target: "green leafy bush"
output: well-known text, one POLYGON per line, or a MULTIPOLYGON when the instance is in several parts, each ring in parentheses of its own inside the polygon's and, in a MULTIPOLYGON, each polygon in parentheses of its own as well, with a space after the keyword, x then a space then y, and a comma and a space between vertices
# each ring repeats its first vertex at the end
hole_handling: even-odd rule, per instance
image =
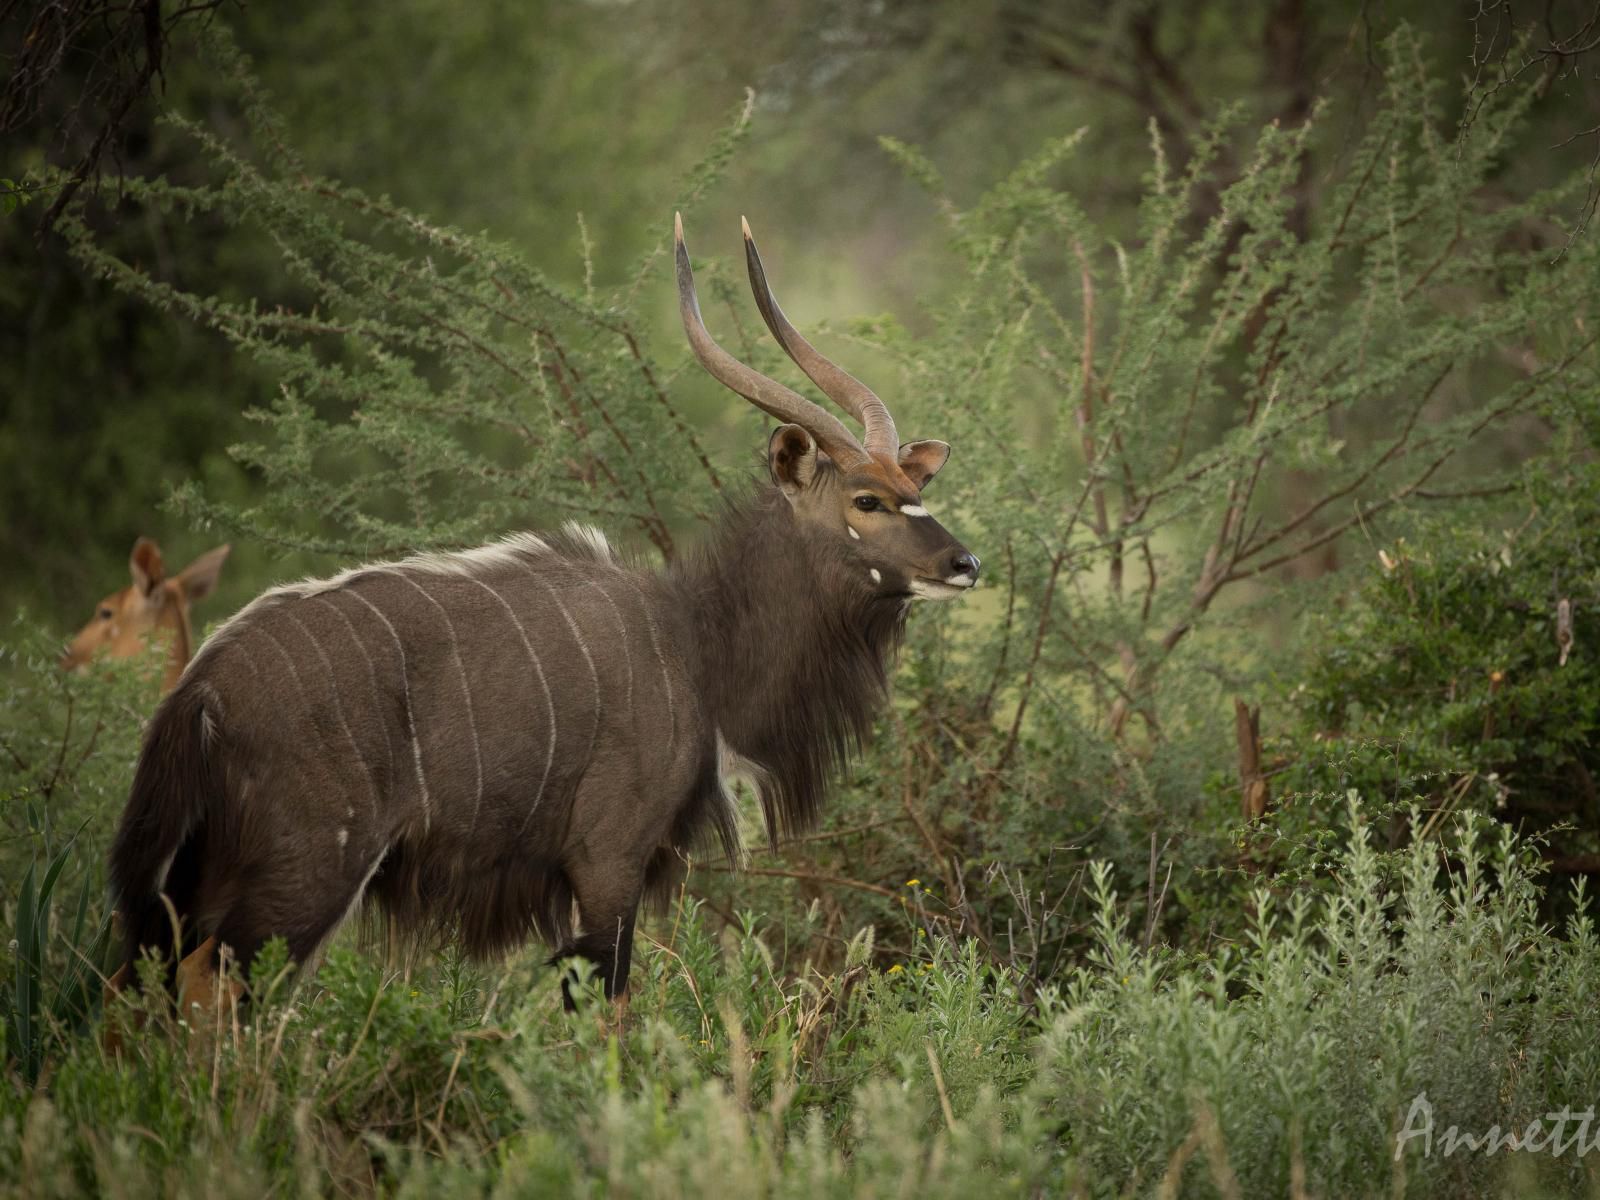
MULTIPOLYGON (((1600 1054, 1579 1031, 1600 963, 1600 948, 1583 885, 1574 890, 1575 915, 1563 938, 1540 923, 1536 855, 1505 828, 1471 815, 1446 845, 1420 839, 1385 862, 1352 794, 1348 852, 1335 856, 1328 892, 1258 890, 1253 925, 1241 940, 1192 965, 1142 951, 1130 937, 1103 868, 1095 873, 1097 950, 1049 1002, 1036 1089, 1054 1105, 1067 1150, 1114 1195, 1123 1180, 1176 1174, 1218 1194, 1477 1195, 1502 1178, 1503 1161, 1473 1154, 1423 1154, 1421 1141, 1396 1142, 1415 1099, 1425 1095, 1439 1128, 1517 1130, 1564 1108, 1582 1110, 1600 1087, 1600 1054)), ((1596 1164, 1569 1151, 1565 1158, 1524 1155, 1510 1177, 1560 1192, 1595 1177, 1596 1164)))
POLYGON ((1309 749, 1285 779, 1288 786, 1306 790, 1352 786, 1426 798, 1435 823, 1458 808, 1476 809, 1546 835, 1559 865, 1584 871, 1600 861, 1600 749, 1600 672, 1595 651, 1599 637, 1600 553, 1591 532, 1600 513, 1600 476, 1590 451, 1546 472, 1533 472, 1516 494, 1523 514, 1512 524, 1476 528, 1455 522, 1430 521, 1380 551, 1346 611, 1321 615, 1307 635, 1313 658, 1295 697, 1301 723, 1298 744, 1309 749))

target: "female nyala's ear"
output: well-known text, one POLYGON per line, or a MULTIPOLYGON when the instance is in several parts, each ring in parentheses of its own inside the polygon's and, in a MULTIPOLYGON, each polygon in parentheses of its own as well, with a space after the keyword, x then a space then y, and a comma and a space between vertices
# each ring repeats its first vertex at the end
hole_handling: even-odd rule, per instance
POLYGON ((811 482, 816 474, 818 450, 812 437, 798 424, 786 424, 776 428, 769 441, 769 467, 774 482, 792 503, 811 482))
POLYGON ((231 544, 224 544, 204 554, 182 570, 177 577, 187 599, 192 602, 204 598, 214 590, 222 567, 231 550, 231 544))
POLYGON ((141 536, 136 542, 130 558, 130 570, 134 586, 139 594, 147 597, 164 580, 164 563, 158 546, 153 540, 141 536))
POLYGON ((951 452, 950 444, 937 440, 925 440, 903 443, 899 449, 899 464, 903 472, 921 492, 945 464, 951 452))

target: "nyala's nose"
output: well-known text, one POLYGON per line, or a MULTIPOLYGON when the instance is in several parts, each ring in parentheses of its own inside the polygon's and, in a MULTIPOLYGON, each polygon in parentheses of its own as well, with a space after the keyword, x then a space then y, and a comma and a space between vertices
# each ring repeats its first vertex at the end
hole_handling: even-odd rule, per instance
POLYGON ((978 577, 981 565, 979 558, 964 550, 960 550, 954 555, 950 564, 952 573, 957 576, 966 576, 975 582, 978 577))

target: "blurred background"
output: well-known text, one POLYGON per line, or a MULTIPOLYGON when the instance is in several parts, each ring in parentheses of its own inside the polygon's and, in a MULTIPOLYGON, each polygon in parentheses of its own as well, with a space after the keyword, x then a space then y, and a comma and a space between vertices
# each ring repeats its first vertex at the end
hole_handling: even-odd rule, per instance
MULTIPOLYGON (((916 334, 929 332, 928 306, 953 284, 939 207, 880 143, 885 136, 918 148, 939 169, 949 196, 964 204, 1050 138, 1083 129, 1081 146, 1052 176, 1110 236, 1132 237, 1156 128, 1176 172, 1217 113, 1232 112, 1241 139, 1269 120, 1298 126, 1320 96, 1333 108, 1308 147, 1292 222, 1316 211, 1325 170, 1343 154, 1380 91, 1379 46, 1403 22, 1419 30, 1427 68, 1459 95, 1530 41, 1579 50, 1593 35, 1591 6, 1578 0, 1492 6, 1400 0, 1048 3, 1028 0, 739 3, 735 0, 539 0, 469 4, 401 0, 379 7, 314 2, 109 5, 78 0, 44 6, 9 0, 0 49, 14 64, 0 117, 0 174, 16 180, 48 163, 113 183, 121 172, 194 177, 196 149, 162 122, 166 111, 186 115, 226 138, 242 134, 237 108, 194 37, 210 21, 230 27, 281 117, 285 138, 309 169, 466 231, 487 231, 560 284, 605 290, 628 280, 641 253, 662 243, 683 176, 746 103, 750 127, 723 180, 688 217, 690 242, 700 256, 734 254, 740 213, 752 219, 787 307, 806 326, 827 318, 890 317, 916 334)), ((175 568, 218 541, 163 508, 175 484, 196 478, 211 495, 244 504, 259 482, 226 454, 248 431, 243 413, 273 395, 275 380, 218 336, 117 292, 70 260, 45 196, 0 222, 0 611, 24 608, 66 633, 87 617, 95 598, 125 584, 127 555, 137 535, 160 538, 175 568)), ((206 221, 159 224, 144 205, 100 204, 91 219, 102 239, 160 277, 268 303, 288 292, 275 253, 206 221)), ((1542 58, 1535 69, 1553 76, 1534 98, 1528 128, 1497 174, 1507 192, 1526 193, 1593 158, 1600 91, 1592 66, 1552 73, 1542 58)), ((249 544, 238 546, 211 612, 229 612, 269 580, 302 567, 249 544)), ((638 313, 670 332, 674 318, 665 264, 646 279, 638 313)), ((713 397, 696 419, 731 429, 719 446, 744 447, 751 427, 713 397)), ((914 395, 891 395, 911 433, 929 434, 914 395)))

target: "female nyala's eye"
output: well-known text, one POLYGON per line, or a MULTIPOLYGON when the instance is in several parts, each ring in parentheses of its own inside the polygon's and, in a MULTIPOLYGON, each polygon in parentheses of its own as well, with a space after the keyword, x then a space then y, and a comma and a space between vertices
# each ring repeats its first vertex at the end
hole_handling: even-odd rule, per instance
POLYGON ((110 620, 114 614, 112 609, 108 607, 102 607, 99 611, 98 615, 101 620, 110 620))
POLYGON ((855 497, 854 502, 856 509, 865 512, 877 511, 883 506, 875 495, 865 494, 855 497))

